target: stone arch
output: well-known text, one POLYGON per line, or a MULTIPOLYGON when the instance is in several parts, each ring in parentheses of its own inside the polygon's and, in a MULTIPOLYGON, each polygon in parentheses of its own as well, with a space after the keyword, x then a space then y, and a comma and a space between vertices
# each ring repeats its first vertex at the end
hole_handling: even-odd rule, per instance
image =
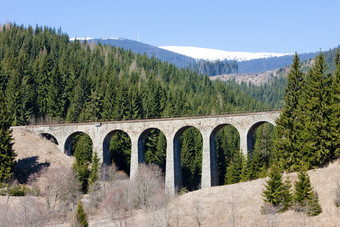
MULTIPOLYGON (((106 135, 103 141, 103 164, 110 165, 112 164, 112 160, 110 154, 110 142, 113 136, 117 133, 124 133, 129 139, 131 144, 131 138, 128 133, 122 130, 113 130, 106 134, 106 135)), ((129 176, 130 167, 129 169, 128 167, 126 171, 129 176)), ((131 146, 130 144, 130 148, 131 150, 131 146)), ((129 164, 128 162, 127 165, 129 164)))
MULTIPOLYGON (((210 152, 210 158, 211 182, 211 186, 214 186, 219 185, 219 173, 218 168, 217 149, 216 142, 218 134, 224 127, 229 126, 233 127, 237 132, 240 138, 240 133, 238 129, 234 126, 231 124, 222 124, 217 126, 212 130, 212 131, 209 138, 210 152)), ((240 140, 239 142, 239 150, 240 148, 240 140)))
POLYGON ((255 137, 255 132, 259 126, 260 126, 265 123, 268 123, 274 126, 276 125, 272 122, 268 121, 260 121, 258 122, 257 122, 251 126, 247 133, 247 147, 248 153, 252 153, 254 147, 255 137))
POLYGON ((48 140, 57 145, 59 145, 58 143, 58 139, 57 141, 56 137, 49 133, 42 133, 39 135, 43 138, 48 140))
POLYGON ((92 138, 85 132, 81 131, 78 131, 74 132, 68 136, 65 142, 64 147, 64 153, 70 156, 74 155, 72 153, 72 143, 77 135, 81 134, 82 133, 86 134, 87 135, 91 138, 92 143, 93 143, 92 138))
MULTIPOLYGON (((157 130, 165 135, 163 131, 157 128, 149 128, 145 130, 140 134, 140 135, 138 139, 138 163, 145 163, 145 142, 146 138, 150 133, 153 130, 157 130)), ((166 153, 166 150, 165 151, 166 153)), ((165 171, 165 168, 164 169, 165 171)))
POLYGON ((198 130, 203 140, 203 135, 202 133, 197 127, 193 126, 189 125, 191 126, 185 126, 181 128, 176 132, 174 137, 173 140, 173 152, 174 174, 175 189, 178 193, 179 192, 183 185, 182 178, 181 156, 181 145, 180 141, 183 134, 186 130, 190 128, 194 128, 198 130))

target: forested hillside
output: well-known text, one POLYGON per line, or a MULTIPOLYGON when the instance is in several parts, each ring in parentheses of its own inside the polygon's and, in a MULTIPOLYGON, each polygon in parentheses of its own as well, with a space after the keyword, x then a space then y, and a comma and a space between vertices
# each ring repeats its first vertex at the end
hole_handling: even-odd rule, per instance
MULTIPOLYGON (((204 115, 225 113, 255 111, 271 108, 247 93, 243 87, 236 84, 229 84, 219 81, 212 82, 208 76, 200 75, 188 69, 178 69, 174 65, 165 63, 153 58, 149 59, 146 55, 134 54, 119 48, 92 43, 70 42, 68 35, 54 29, 46 27, 27 28, 13 24, 7 24, 0 29, 0 87, 5 96, 9 113, 12 117, 12 125, 21 125, 54 121, 64 121, 73 122, 119 120, 162 117, 171 117, 191 115, 204 115)), ((199 184, 201 168, 202 138, 199 131, 194 128, 185 131, 181 139, 182 170, 184 177, 183 185, 189 189, 195 189, 199 184)), ((238 150, 238 141, 233 128, 225 127, 220 133, 218 143, 221 178, 223 184, 224 174, 233 154, 238 150), (232 139, 227 141, 227 136, 232 139)), ((129 172, 130 146, 130 140, 124 132, 117 132, 111 141, 111 158, 121 170, 129 172)), ((165 169, 165 143, 164 136, 160 131, 155 129, 148 136, 146 140, 146 162, 153 162, 165 169)), ((85 135, 81 134, 74 140, 73 153, 76 157, 88 157, 80 160, 76 167, 86 179, 82 183, 86 184, 90 169, 89 164, 92 160, 92 144, 85 135)), ((86 192, 86 186, 82 187, 86 192)))
POLYGON ((187 69, 178 69, 174 65, 163 63, 153 58, 148 59, 146 55, 140 55, 114 47, 69 41, 69 37, 61 32, 47 27, 26 28, 16 25, 8 25, 3 27, 0 36, 1 54, 0 52, 1 77, 0 86, 6 97, 13 119, 13 125, 19 125, 41 121, 50 120, 84 121, 134 119, 152 117, 204 114, 212 114, 225 112, 258 110, 264 107, 261 103, 245 93, 240 87, 227 86, 221 82, 211 82, 207 76, 198 75, 187 69))
MULTIPOLYGON (((0 85, 11 119, 12 125, 22 125, 36 123, 65 121, 70 122, 101 121, 217 114, 266 110, 280 108, 289 101, 283 100, 286 83, 285 79, 277 79, 270 83, 259 87, 249 84, 239 84, 232 82, 211 81, 208 76, 199 74, 189 69, 179 69, 172 64, 164 63, 159 60, 111 46, 77 41, 70 42, 68 35, 54 29, 46 27, 27 28, 13 24, 7 24, 0 28, 0 85)), ((239 136, 237 130, 231 126, 225 126, 217 135, 217 144, 219 179, 219 184, 229 184, 254 179, 265 176, 270 165, 277 162, 279 158, 288 161, 283 155, 281 148, 274 149, 274 137, 275 129, 268 123, 259 127, 254 136, 255 142, 253 151, 245 158, 239 150, 239 136)), ((190 190, 198 189, 200 181, 202 152, 202 136, 196 128, 186 129, 181 138, 181 163, 184 187, 190 190)), ((72 153, 76 158, 74 169, 78 172, 83 191, 87 191, 91 173, 91 162, 97 162, 95 156, 92 158, 92 142, 86 134, 79 134, 73 142, 72 153)), ((131 142, 129 136, 120 131, 114 134, 110 142, 110 151, 111 159, 119 169, 129 173, 131 142)), ((155 163, 165 170, 165 155, 166 141, 162 132, 155 128, 146 136, 145 147, 145 163, 155 163)), ((316 141, 333 152, 320 162, 324 156, 320 153, 317 161, 305 160, 309 169, 325 164, 336 157, 339 151, 334 151, 336 145, 316 141)), ((337 87, 335 83, 339 70, 333 76, 327 74, 328 80, 322 84, 327 90, 319 97, 328 97, 331 92, 330 85, 334 91, 337 87)), ((316 80, 309 79, 317 72, 322 76, 325 72, 325 63, 321 61, 322 70, 312 69, 306 76, 306 84, 313 84, 316 80)), ((315 119, 320 116, 312 116, 312 111, 308 105, 301 107, 301 113, 310 113, 309 117, 315 119)), ((325 124, 331 122, 334 131, 331 138, 335 138, 338 132, 334 128, 336 116, 332 115, 332 121, 325 120, 325 124)), ((328 103, 324 103, 326 110, 335 113, 336 107, 329 108, 328 103)), ((328 125, 310 126, 314 131, 319 127, 325 127, 328 131, 328 125)), ((309 146, 308 154, 312 157, 313 143, 309 146)), ((332 99, 325 98, 321 100, 336 100, 336 94, 332 99)), ((307 92, 302 100, 308 101, 307 92)), ((304 143, 308 143, 310 138, 306 136, 304 143)), ((309 87, 305 88, 312 95, 312 91, 309 87)), ((285 162, 282 167, 290 169, 285 162)), ((314 91, 322 89, 316 85, 314 91)), ((329 132, 325 131, 324 135, 329 136, 329 132)), ((323 117, 322 110, 318 110, 323 117)), ((339 62, 338 57, 335 66, 339 62)))
POLYGON ((196 60, 190 57, 172 52, 161 48, 133 40, 116 38, 109 38, 105 39, 94 39, 88 40, 89 43, 94 42, 97 44, 100 43, 103 45, 107 45, 114 46, 117 48, 121 48, 125 50, 131 50, 133 53, 142 55, 145 54, 150 58, 153 57, 162 61, 163 62, 167 62, 173 64, 177 67, 181 68, 185 68, 192 64, 195 64, 196 60))

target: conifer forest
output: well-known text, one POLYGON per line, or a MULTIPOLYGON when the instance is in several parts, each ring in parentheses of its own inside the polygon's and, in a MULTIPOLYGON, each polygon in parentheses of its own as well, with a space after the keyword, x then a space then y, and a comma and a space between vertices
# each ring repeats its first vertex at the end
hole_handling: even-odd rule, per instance
MULTIPOLYGON (((244 83, 212 81, 208 77, 188 68, 179 68, 165 62, 113 46, 69 40, 69 36, 60 30, 47 27, 26 27, 14 24, 6 24, 0 28, 0 91, 10 117, 10 126, 47 123, 113 121, 136 119, 145 119, 261 111, 282 110, 276 127, 268 123, 261 125, 255 132, 254 150, 245 157, 239 149, 239 134, 233 126, 225 126, 217 135, 217 145, 219 184, 231 184, 266 177, 271 166, 278 166, 282 169, 290 172, 297 171, 302 167, 308 169, 323 167, 340 156, 339 114, 340 110, 340 53, 333 51, 333 57, 320 53, 315 59, 314 65, 306 72, 302 70, 298 55, 296 55, 287 78, 275 78, 272 82, 259 86, 244 83)), ((199 189, 202 154, 202 136, 196 128, 188 128, 181 138, 181 160, 183 187, 189 190, 199 189)), ((74 166, 78 173, 83 192, 87 192, 91 176, 98 158, 92 154, 92 140, 85 134, 79 134, 72 144, 72 153, 76 159, 74 166)), ((145 161, 159 166, 165 172, 166 140, 162 131, 154 129, 147 136, 145 146, 145 161)), ((112 161, 118 168, 129 174, 131 142, 129 137, 123 132, 116 132, 110 142, 110 154, 112 161)))

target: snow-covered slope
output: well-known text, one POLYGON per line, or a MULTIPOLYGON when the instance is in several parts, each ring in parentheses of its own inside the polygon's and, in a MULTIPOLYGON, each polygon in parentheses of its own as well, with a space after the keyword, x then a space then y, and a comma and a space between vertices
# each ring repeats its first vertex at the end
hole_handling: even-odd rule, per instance
POLYGON ((91 40, 94 38, 88 37, 74 37, 69 39, 71 40, 69 41, 73 41, 77 39, 77 40, 82 41, 87 40, 91 40))
POLYGON ((284 56, 287 55, 294 55, 291 53, 265 53, 261 52, 257 53, 251 52, 235 52, 204 48, 195 47, 181 46, 160 46, 159 48, 165 49, 170 51, 191 57, 196 59, 211 60, 209 61, 218 60, 225 60, 223 59, 229 60, 244 61, 263 58, 278 57, 284 56))

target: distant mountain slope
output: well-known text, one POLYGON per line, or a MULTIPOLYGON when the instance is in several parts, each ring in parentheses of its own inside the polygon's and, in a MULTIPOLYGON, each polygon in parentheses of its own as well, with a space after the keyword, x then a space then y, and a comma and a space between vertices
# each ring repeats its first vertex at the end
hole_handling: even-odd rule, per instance
MULTIPOLYGON (((82 41, 85 39, 90 43, 92 42, 124 48, 126 50, 132 50, 133 53, 145 54, 149 57, 155 56, 154 57, 164 62, 166 61, 175 65, 180 68, 184 68, 189 67, 199 73, 206 74, 210 76, 218 75, 228 73, 257 73, 269 71, 288 66, 292 64, 293 55, 289 53, 259 53, 237 52, 231 52, 204 48, 190 47, 181 47, 175 48, 163 46, 161 48, 133 40, 118 38, 94 38, 87 37, 85 38, 76 38, 82 41), (185 53, 189 55, 190 51, 197 58, 211 59, 209 60, 200 60, 178 53, 185 53), (177 53, 170 51, 171 50, 176 51, 177 53)), ((302 61, 313 58, 319 53, 315 52, 313 53, 307 53, 299 54, 301 62, 302 61)))
MULTIPOLYGON (((274 57, 270 58, 254 59, 255 60, 237 62, 238 64, 238 73, 257 73, 269 71, 288 66, 290 66, 292 63, 294 55, 286 55, 288 56, 274 57)), ((300 60, 301 61, 303 61, 314 58, 318 53, 319 52, 315 52, 313 53, 309 53, 299 54, 300 60)))
POLYGON ((255 52, 237 52, 214 49, 196 47, 184 46, 160 46, 160 48, 167 50, 172 51, 176 53, 181 54, 200 60, 212 61, 221 60, 236 61, 240 62, 243 61, 247 61, 255 59, 268 58, 285 56, 289 55, 293 56, 293 53, 277 53, 255 52))
MULTIPOLYGON (((144 53, 149 57, 153 56, 158 59, 165 62, 166 61, 175 65, 178 67, 183 68, 187 67, 195 63, 196 61, 195 59, 190 57, 179 54, 163 49, 147 44, 140 42, 132 40, 119 38, 104 38, 96 39, 88 38, 87 40, 90 44, 93 40, 96 43, 101 43, 101 44, 114 46, 122 48, 126 50, 130 50, 135 53, 144 54, 144 53)), ((78 40, 83 40, 82 38, 78 40)), ((70 39, 73 40, 75 39, 70 39)))

